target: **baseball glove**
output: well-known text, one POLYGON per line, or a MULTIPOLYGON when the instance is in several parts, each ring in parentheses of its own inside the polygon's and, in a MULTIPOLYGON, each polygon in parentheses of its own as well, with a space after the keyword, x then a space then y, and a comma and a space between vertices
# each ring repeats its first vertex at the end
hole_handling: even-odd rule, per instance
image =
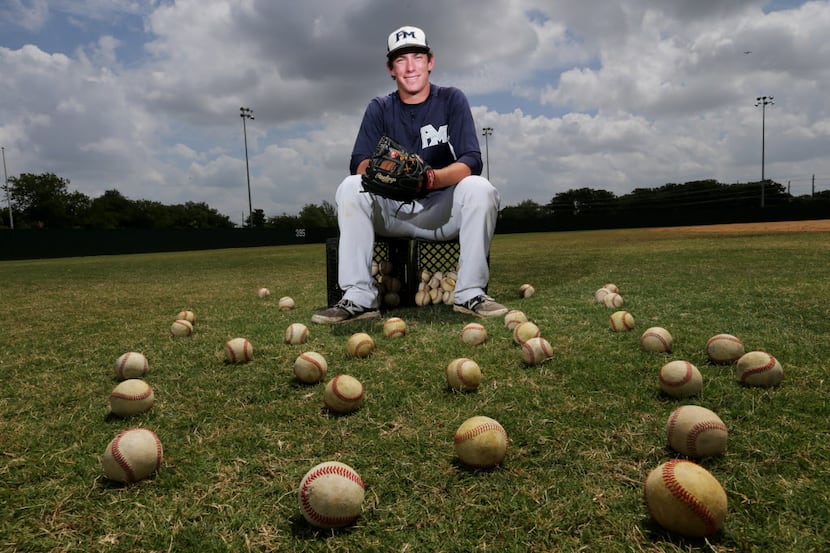
POLYGON ((365 173, 362 177, 362 184, 365 191, 390 199, 403 202, 410 202, 423 197, 432 189, 434 182, 434 170, 418 155, 409 151, 387 136, 383 136, 377 144, 365 173))

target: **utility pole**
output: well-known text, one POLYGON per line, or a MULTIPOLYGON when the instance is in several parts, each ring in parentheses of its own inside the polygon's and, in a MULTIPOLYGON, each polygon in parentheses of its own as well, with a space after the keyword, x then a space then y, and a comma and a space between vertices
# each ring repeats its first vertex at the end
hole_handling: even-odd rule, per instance
POLYGON ((5 153, 5 147, 0 147, 0 151, 2 151, 2 156, 4 172, 6 197, 7 202, 8 206, 9 218, 10 229, 14 230, 13 214, 10 201, 10 194, 8 178, 6 166, 5 153))
POLYGON ((493 127, 485 127, 482 129, 485 140, 485 144, 486 150, 485 154, 486 166, 486 171, 487 179, 490 180, 489 161, 489 147, 488 138, 493 132, 493 127))
POLYGON ((767 105, 774 105, 774 96, 761 96, 756 98, 755 106, 762 106, 762 150, 761 173, 761 207, 765 207, 765 129, 765 109, 767 105))
POLYGON ((253 228, 252 206, 250 182, 248 151, 247 138, 246 121, 247 119, 254 120, 252 108, 240 107, 240 115, 242 119, 243 125, 244 144, 245 152, 246 168, 247 186, 249 206, 249 228, 253 228))

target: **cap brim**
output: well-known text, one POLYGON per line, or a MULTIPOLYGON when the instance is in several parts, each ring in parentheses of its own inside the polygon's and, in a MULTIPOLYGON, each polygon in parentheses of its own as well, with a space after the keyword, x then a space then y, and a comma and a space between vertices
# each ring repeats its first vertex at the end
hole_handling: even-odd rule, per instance
POLYGON ((419 52, 424 53, 431 53, 431 49, 428 47, 419 46, 407 45, 395 49, 387 53, 387 58, 390 60, 402 54, 419 52))

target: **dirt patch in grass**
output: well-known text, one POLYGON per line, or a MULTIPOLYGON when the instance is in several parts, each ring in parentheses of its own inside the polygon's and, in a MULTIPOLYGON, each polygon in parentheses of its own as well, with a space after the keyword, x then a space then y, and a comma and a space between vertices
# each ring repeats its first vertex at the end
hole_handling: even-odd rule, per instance
POLYGON ((650 229, 646 229, 650 232, 688 232, 711 233, 747 233, 770 232, 830 232, 830 219, 822 220, 785 221, 771 222, 723 224, 698 226, 669 227, 650 229))

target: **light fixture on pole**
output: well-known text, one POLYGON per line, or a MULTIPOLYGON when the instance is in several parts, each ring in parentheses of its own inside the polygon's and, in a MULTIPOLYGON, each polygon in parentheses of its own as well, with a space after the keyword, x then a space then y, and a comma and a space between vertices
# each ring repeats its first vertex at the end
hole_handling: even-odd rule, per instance
POLYGON ((6 197, 7 202, 8 206, 9 218, 9 223, 10 229, 14 230, 13 214, 10 201, 10 194, 8 178, 6 167, 5 152, 5 148, 0 146, 0 151, 2 151, 2 156, 4 172, 6 197))
POLYGON ((761 207, 765 207, 765 110, 767 105, 774 105, 774 96, 758 96, 756 100, 755 106, 762 106, 762 149, 761 172, 761 207))
POLYGON ((489 147, 488 138, 493 132, 493 127, 485 127, 482 129, 482 133, 485 138, 485 149, 486 171, 487 179, 490 180, 489 161, 489 147))
POLYGON ((246 121, 247 119, 254 120, 253 112, 252 109, 244 107, 240 107, 240 115, 242 119, 243 125, 244 144, 245 150, 246 168, 247 186, 249 206, 249 228, 253 227, 252 205, 251 196, 250 179, 248 153, 247 138, 246 121))

